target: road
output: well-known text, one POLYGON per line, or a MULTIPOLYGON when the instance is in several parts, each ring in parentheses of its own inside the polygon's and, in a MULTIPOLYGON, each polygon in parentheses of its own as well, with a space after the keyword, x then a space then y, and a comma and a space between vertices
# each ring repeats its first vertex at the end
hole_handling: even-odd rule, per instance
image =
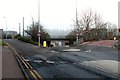
POLYGON ((15 40, 10 39, 5 41, 10 44, 12 47, 16 49, 19 54, 25 57, 25 58, 34 68, 44 79, 48 79, 51 78, 56 80, 56 79, 60 80, 59 79, 79 79, 84 78, 89 80, 90 78, 91 80, 95 79, 95 80, 99 78, 103 80, 110 80, 118 77, 118 65, 116 64, 120 63, 118 61, 118 51, 115 49, 111 47, 107 47, 92 45, 80 45, 76 47, 65 47, 47 48, 40 48, 37 46, 33 46, 29 44, 16 40, 15 40))

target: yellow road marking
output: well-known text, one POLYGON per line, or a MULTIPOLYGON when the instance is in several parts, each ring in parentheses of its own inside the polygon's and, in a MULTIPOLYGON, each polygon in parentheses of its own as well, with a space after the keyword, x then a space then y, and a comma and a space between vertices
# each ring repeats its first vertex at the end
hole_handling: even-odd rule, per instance
POLYGON ((16 55, 20 58, 20 57, 17 53, 15 49, 12 47, 6 42, 7 45, 13 50, 16 55))
POLYGON ((33 70, 36 75, 42 80, 44 79, 38 74, 38 72, 36 70, 33 70))
POLYGON ((26 63, 22 60, 22 61, 26 67, 28 70, 29 68, 26 63))
POLYGON ((32 76, 33 76, 35 80, 38 80, 34 73, 31 71, 30 72, 32 76))
MULTIPOLYGON (((33 68, 27 61, 25 62, 30 66, 28 67, 33 68)), ((26 58, 22 57, 24 61, 26 60, 24 59, 26 58)))
MULTIPOLYGON (((32 68, 32 66, 26 61, 26 63, 25 63, 25 58, 21 56, 17 53, 17 51, 6 42, 7 45, 10 47, 18 57, 21 58, 22 57, 21 61, 23 62, 24 65, 26 66, 27 69, 29 69, 28 65, 32 68), (22 59, 24 59, 22 60, 22 59), (27 63, 27 64, 26 64, 27 63), (28 64, 28 65, 27 64, 28 64)), ((38 78, 40 78, 40 80, 43 80, 43 78, 40 76, 36 70, 33 70, 34 71, 34 73, 32 71, 29 71, 31 75, 32 75, 35 80, 39 80, 37 78, 36 75, 38 76, 38 78), (36 73, 34 74, 34 73, 36 73), (36 75, 35 75, 36 74, 36 75)))

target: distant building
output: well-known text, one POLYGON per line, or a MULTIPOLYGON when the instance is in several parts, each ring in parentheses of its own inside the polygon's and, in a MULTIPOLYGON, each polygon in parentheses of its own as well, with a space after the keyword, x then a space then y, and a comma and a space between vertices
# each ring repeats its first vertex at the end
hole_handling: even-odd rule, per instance
POLYGON ((4 31, 5 36, 7 33, 7 38, 11 38, 14 39, 14 38, 17 34, 17 32, 15 31, 4 31))

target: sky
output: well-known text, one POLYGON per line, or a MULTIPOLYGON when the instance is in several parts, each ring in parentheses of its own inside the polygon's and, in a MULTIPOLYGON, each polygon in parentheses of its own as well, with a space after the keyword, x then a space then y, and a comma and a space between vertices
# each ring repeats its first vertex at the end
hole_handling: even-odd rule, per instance
MULTIPOLYGON (((75 20, 76 12, 75 14, 76 6, 76 0, 40 0, 40 24, 42 24, 43 25, 45 29, 58 29, 63 30, 72 29, 74 28, 74 24, 73 20, 75 20)), ((38 21, 38 0, 0 0, 0 28, 1 28, 5 30, 7 25, 7 30, 10 30, 19 31, 19 23, 21 23, 21 32, 22 30, 22 19, 24 16, 25 23, 24 21, 25 27, 26 30, 28 25, 29 27, 32 22, 32 17, 33 19, 33 20, 38 21)), ((78 18, 80 18, 81 17, 83 12, 89 9, 100 14, 105 22, 110 22, 114 24, 118 25, 118 1, 120 0, 77 0, 78 18)))

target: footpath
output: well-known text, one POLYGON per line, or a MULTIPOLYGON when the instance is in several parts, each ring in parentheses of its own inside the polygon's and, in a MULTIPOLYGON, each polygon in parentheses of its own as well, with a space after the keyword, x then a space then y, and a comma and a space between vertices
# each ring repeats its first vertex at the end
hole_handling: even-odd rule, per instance
POLYGON ((81 43, 83 44, 94 45, 107 47, 113 47, 116 42, 118 42, 118 40, 102 40, 98 41, 93 41, 81 43))
POLYGON ((19 66, 19 65, 16 60, 11 50, 6 46, 5 46, 3 47, 2 48, 2 80, 8 80, 6 79, 10 80, 8 79, 13 80, 25 80, 24 76, 19 66))

